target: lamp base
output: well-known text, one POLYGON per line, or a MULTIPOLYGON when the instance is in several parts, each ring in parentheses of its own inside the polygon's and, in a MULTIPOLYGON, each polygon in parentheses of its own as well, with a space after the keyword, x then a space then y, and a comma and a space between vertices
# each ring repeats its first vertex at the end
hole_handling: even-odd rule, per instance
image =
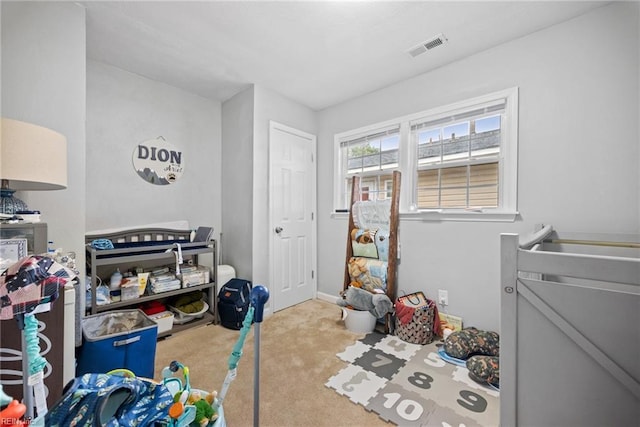
POLYGON ((7 188, 2 188, 0 191, 0 213, 5 214, 9 214, 13 215, 20 211, 24 211, 28 210, 26 203, 19 199, 12 196, 15 191, 7 188))

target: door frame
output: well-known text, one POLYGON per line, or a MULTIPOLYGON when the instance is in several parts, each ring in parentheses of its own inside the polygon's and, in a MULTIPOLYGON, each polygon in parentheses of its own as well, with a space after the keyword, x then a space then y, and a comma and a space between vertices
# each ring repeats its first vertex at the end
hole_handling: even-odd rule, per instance
MULTIPOLYGON (((311 248, 310 261, 313 274, 311 280, 312 298, 317 297, 317 279, 318 275, 317 268, 317 193, 316 189, 317 183, 317 136, 283 124, 270 119, 269 124, 269 188, 269 218, 268 222, 269 250, 269 282, 275 291, 274 278, 274 270, 273 266, 274 258, 274 244, 275 234, 272 232, 275 226, 273 215, 274 210, 272 194, 273 190, 273 176, 272 178, 273 167, 272 162, 273 156, 271 151, 272 147, 273 132, 277 130, 310 140, 311 145, 311 150, 312 160, 310 174, 310 188, 307 189, 311 194, 311 204, 310 209, 312 213, 311 228, 311 248)), ((272 313, 276 313, 276 292, 272 292, 272 313)))

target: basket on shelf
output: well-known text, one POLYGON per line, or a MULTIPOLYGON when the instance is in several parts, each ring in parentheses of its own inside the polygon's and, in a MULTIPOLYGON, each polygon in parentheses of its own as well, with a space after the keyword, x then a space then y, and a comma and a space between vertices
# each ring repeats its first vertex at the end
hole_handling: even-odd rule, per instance
POLYGON ((170 310, 174 312, 175 314, 173 323, 180 325, 199 318, 202 318, 209 309, 209 305, 206 301, 202 300, 203 304, 203 307, 200 311, 192 313, 187 313, 180 310, 179 308, 169 305, 170 310))

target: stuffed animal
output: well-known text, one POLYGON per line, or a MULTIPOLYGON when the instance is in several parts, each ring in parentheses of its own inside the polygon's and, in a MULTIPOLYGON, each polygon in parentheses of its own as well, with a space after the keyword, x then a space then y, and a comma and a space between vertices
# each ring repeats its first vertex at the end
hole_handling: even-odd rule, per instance
POLYGON ((366 244, 375 243, 374 239, 376 230, 364 230, 355 228, 351 230, 351 239, 356 242, 362 244, 366 244))
POLYGON ((379 318, 392 311, 393 305, 389 297, 385 294, 377 293, 373 293, 358 287, 350 286, 341 293, 342 297, 336 301, 338 305, 344 307, 350 306, 355 309, 369 311, 374 317, 379 318))
POLYGON ((209 393, 204 399, 199 390, 192 390, 187 400, 187 404, 193 405, 196 409, 195 422, 202 427, 207 426, 210 422, 215 421, 219 416, 213 407, 213 403, 218 392, 209 393))

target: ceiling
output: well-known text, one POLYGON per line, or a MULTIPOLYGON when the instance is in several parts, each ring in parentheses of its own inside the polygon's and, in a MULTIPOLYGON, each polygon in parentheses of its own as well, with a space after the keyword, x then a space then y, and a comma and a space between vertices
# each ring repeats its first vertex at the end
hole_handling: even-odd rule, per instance
POLYGON ((253 84, 265 87, 314 110, 320 110, 406 79, 577 16, 607 3, 592 1, 465 1, 221 1, 79 1, 87 9, 87 57, 202 96, 223 102, 253 84), (408 50, 442 33, 448 42, 415 57, 409 55, 408 50))

